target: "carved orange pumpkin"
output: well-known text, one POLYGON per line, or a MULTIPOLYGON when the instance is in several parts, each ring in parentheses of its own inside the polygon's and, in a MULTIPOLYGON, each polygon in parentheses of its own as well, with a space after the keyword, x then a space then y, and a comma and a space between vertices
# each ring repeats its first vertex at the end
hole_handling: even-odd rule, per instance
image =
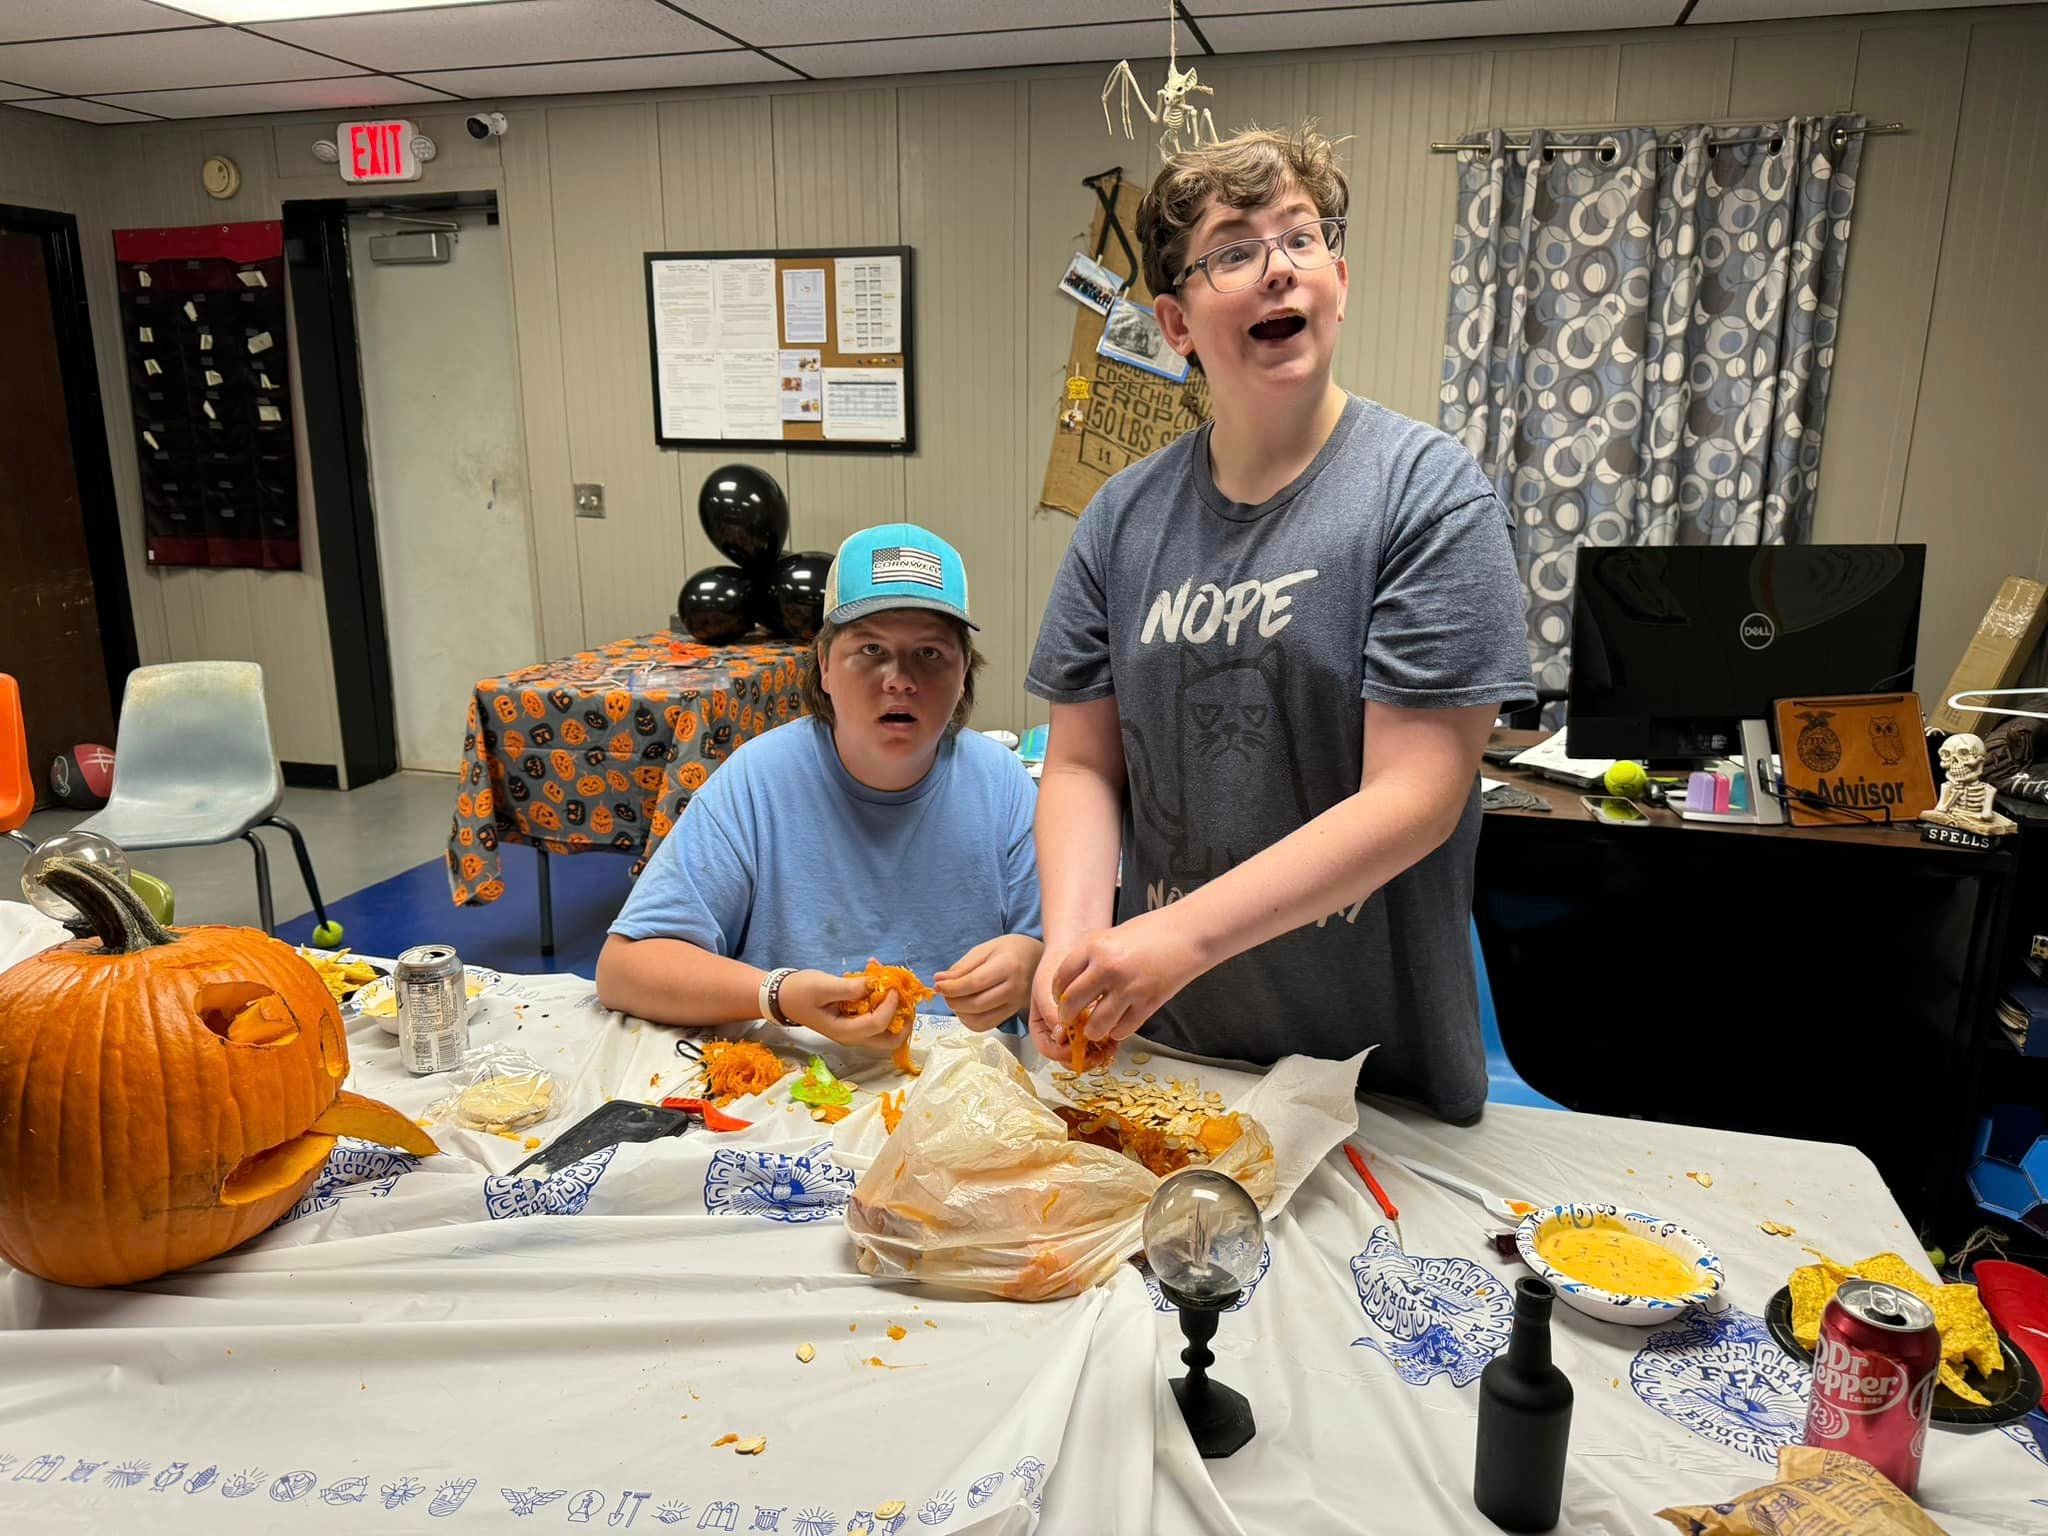
POLYGON ((88 1287, 136 1282, 216 1256, 264 1230, 296 1203, 315 1179, 339 1133, 380 1141, 424 1156, 439 1151, 429 1136, 397 1110, 338 1089, 348 1070, 347 1041, 333 999, 317 975, 289 946, 248 928, 161 928, 122 881, 97 867, 57 858, 40 875, 44 884, 83 913, 94 935, 39 954, 0 974, 0 1259, 48 1280, 88 1287))

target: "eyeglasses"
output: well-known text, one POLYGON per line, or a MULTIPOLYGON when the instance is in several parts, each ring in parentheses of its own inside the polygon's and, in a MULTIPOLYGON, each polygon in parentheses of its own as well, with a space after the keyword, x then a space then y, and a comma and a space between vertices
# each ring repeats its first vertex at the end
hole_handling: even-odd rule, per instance
POLYGON ((1282 251, 1297 270, 1313 270, 1334 264, 1342 254, 1346 223, 1345 218, 1327 218, 1296 225, 1275 236, 1250 238, 1219 246, 1189 264, 1175 277, 1174 288, 1181 288, 1195 271, 1201 271, 1217 292, 1241 291, 1259 283, 1266 276, 1274 249, 1282 251))

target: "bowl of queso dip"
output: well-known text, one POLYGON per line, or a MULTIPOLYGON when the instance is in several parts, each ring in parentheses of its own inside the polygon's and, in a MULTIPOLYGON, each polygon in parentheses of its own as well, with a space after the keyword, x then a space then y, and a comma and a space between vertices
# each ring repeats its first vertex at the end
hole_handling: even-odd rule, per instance
POLYGON ((1693 1234, 1674 1222, 1607 1204, 1572 1204, 1540 1207, 1521 1220, 1516 1242, 1523 1261, 1551 1284, 1565 1303, 1600 1320, 1641 1327, 1669 1321, 1687 1308, 1709 1303, 1726 1283, 1719 1257, 1693 1234))

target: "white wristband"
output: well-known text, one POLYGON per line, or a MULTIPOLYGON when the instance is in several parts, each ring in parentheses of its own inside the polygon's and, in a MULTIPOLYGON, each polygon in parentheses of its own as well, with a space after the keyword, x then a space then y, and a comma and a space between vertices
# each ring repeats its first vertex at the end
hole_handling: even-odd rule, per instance
POLYGON ((793 966, 772 970, 765 975, 759 987, 757 999, 761 1019, 788 1027, 789 1020, 779 1007, 779 993, 782 986, 797 971, 793 966))

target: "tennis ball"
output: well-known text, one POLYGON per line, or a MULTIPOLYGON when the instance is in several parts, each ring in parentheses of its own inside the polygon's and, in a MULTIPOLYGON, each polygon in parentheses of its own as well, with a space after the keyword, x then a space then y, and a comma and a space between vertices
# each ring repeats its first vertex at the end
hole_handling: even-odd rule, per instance
POLYGON ((1648 790, 1648 776, 1641 763, 1629 760, 1622 760, 1614 763, 1606 770, 1604 777, 1605 786, 1610 794, 1633 800, 1642 798, 1648 790))
POLYGON ((339 921, 330 920, 316 926, 311 935, 312 944, 316 947, 330 950, 339 948, 343 940, 344 928, 339 921))

